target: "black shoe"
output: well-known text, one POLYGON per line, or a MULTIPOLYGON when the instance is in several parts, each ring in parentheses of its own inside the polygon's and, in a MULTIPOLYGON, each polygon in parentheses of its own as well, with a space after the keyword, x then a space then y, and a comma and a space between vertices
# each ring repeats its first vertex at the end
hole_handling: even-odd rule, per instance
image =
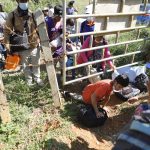
POLYGON ((63 95, 64 99, 69 98, 71 98, 70 93, 69 91, 62 91, 61 94, 63 95))

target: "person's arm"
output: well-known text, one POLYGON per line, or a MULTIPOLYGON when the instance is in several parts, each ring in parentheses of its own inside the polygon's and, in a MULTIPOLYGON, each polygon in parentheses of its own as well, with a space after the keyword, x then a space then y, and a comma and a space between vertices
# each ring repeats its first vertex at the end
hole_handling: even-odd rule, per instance
POLYGON ((97 118, 101 117, 102 113, 100 112, 99 111, 97 106, 96 95, 94 92, 91 96, 91 103, 93 107, 96 114, 97 118))
POLYGON ((77 12, 78 12, 77 8, 74 7, 74 11, 77 12))
POLYGON ((4 27, 4 40, 5 46, 8 51, 10 50, 10 44, 9 46, 10 41, 9 40, 11 32, 12 34, 13 28, 13 22, 12 24, 13 13, 10 13, 7 18, 6 23, 4 27))
POLYGON ((102 48, 102 55, 101 59, 104 59, 104 56, 105 48, 102 48))
MULTIPOLYGON (((89 48, 90 37, 88 37, 84 42, 82 48, 83 49, 89 48)), ((82 58, 83 62, 88 62, 88 58, 86 54, 88 52, 81 52, 80 55, 82 58)))
POLYGON ((105 95, 104 102, 105 102, 102 107, 102 108, 106 106, 110 100, 110 95, 106 96, 105 95))
MULTIPOLYGON (((80 32, 81 33, 83 33, 84 25, 85 25, 85 21, 81 23, 80 32)), ((80 40, 82 45, 83 45, 84 37, 85 36, 80 36, 80 40)))

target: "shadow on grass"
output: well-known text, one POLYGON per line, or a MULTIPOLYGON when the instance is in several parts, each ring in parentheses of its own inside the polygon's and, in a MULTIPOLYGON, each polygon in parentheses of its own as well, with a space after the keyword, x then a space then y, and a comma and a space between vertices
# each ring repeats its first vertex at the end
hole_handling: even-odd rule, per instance
POLYGON ((65 143, 61 142, 59 142, 55 139, 51 139, 47 140, 44 144, 44 146, 43 150, 97 150, 93 148, 89 148, 89 144, 83 139, 79 137, 77 137, 77 139, 71 142, 70 147, 65 143))
POLYGON ((45 81, 45 85, 41 87, 37 85, 36 84, 30 87, 26 84, 25 79, 23 74, 18 74, 20 75, 10 76, 9 75, 4 77, 3 80, 5 88, 6 94, 8 101, 13 101, 18 103, 19 104, 25 105, 29 107, 33 107, 37 108, 38 107, 42 107, 52 103, 51 88, 50 90, 49 82, 45 81))

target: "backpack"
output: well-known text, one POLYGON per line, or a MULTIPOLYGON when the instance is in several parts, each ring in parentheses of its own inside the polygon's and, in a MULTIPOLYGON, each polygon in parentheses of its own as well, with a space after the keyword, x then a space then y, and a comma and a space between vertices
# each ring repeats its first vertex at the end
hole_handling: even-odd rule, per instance
POLYGON ((147 80, 147 76, 146 75, 142 73, 143 74, 138 75, 135 79, 134 86, 140 90, 140 92, 147 92, 147 82, 146 84, 147 80))
POLYGON ((108 117, 106 112, 103 108, 99 108, 99 110, 103 115, 102 117, 98 118, 97 118, 94 110, 92 106, 90 105, 83 105, 80 109, 78 113, 77 118, 79 122, 80 123, 86 127, 89 127, 90 128, 104 125, 104 124, 108 117))

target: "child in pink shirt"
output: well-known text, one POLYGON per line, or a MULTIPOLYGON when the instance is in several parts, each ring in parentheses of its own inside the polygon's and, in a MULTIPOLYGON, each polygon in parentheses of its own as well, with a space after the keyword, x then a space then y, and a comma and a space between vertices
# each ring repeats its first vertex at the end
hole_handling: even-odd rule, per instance
MULTIPOLYGON (((92 58, 92 60, 96 60, 100 59, 109 58, 111 56, 110 53, 109 48, 107 47, 105 48, 92 51, 83 52, 79 53, 78 57, 77 58, 77 63, 80 64, 85 63, 91 60, 92 58)), ((93 43, 92 47, 96 47, 102 45, 106 45, 108 44, 104 38, 103 36, 99 35, 95 35, 93 39, 93 43)), ((112 62, 113 61, 109 60, 105 62, 104 60, 101 64, 101 68, 102 66, 103 71, 105 71, 106 65, 106 63, 108 63, 110 67, 110 68, 114 70, 115 68, 115 67, 112 62)), ((84 42, 82 48, 83 49, 89 48, 90 46, 90 35, 84 42)))

